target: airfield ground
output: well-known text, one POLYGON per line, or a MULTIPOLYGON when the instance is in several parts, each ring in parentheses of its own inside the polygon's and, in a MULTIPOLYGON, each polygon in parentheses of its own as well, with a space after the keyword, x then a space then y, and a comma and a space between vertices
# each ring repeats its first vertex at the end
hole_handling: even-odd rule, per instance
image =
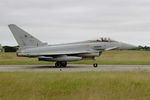
POLYGON ((36 72, 6 72, 4 73, 0 73, 0 99, 3 100, 150 100, 150 73, 144 72, 86 72, 78 73, 80 72, 72 73, 62 73, 36 72))
POLYGON ((87 69, 91 69, 86 71, 65 72, 68 68, 61 69, 57 68, 56 71, 52 72, 47 70, 53 70, 53 68, 49 68, 49 64, 53 64, 49 62, 39 62, 35 59, 23 58, 19 58, 15 56, 15 53, 0 53, 0 69, 2 70, 7 69, 15 71, 0 71, 0 100, 150 100, 150 60, 150 51, 108 51, 110 52, 105 52, 102 56, 97 59, 97 63, 102 64, 97 68, 90 67, 90 65, 84 65, 87 64, 92 64, 92 61, 86 61, 74 62, 77 64, 85 64, 82 66, 77 66, 79 65, 74 66, 73 64, 70 65, 71 69, 75 70, 79 68, 79 70, 87 69), (14 70, 16 68, 16 69, 20 67, 21 71, 14 70), (32 71, 25 71, 29 69, 32 71), (110 65, 112 64, 118 64, 116 65, 110 65), (120 67, 121 71, 118 70, 120 67), (40 71, 45 70, 47 71, 40 71))
POLYGON ((54 68, 54 64, 48 65, 50 64, 46 65, 45 64, 43 65, 0 65, 0 72, 150 72, 150 65, 100 65, 96 68, 95 69, 92 65, 82 64, 69 64, 67 67, 63 68, 54 68))

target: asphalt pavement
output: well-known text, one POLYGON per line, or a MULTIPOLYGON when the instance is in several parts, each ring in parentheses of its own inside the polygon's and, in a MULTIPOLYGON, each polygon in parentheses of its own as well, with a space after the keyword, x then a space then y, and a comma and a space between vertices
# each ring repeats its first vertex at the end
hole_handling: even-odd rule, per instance
POLYGON ((143 71, 150 72, 150 65, 100 65, 96 68, 95 69, 92 65, 80 64, 67 64, 69 65, 65 68, 54 68, 54 65, 0 65, 0 72, 78 72, 93 71, 132 71, 130 72, 135 71, 143 71))

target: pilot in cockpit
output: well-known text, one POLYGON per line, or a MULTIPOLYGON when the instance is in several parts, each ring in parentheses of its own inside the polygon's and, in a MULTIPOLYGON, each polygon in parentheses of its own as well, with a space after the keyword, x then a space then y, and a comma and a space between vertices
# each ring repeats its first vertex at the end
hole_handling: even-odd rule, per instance
POLYGON ((104 38, 102 37, 96 41, 101 42, 111 42, 114 41, 109 38, 104 38))

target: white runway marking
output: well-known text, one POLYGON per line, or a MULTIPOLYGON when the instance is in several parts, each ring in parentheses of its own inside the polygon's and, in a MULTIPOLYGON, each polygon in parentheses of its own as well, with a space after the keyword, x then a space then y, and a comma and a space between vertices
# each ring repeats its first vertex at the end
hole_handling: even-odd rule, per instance
POLYGON ((70 64, 65 68, 53 68, 54 65, 0 65, 0 72, 77 72, 92 71, 145 71, 150 72, 150 65, 100 65, 96 68, 95 69, 92 65, 78 64, 70 64))

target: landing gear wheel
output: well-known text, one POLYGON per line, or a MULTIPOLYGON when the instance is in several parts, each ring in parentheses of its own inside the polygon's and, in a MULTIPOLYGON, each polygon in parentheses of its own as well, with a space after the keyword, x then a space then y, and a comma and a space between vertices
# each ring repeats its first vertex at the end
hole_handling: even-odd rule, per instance
POLYGON ((61 62, 62 67, 66 67, 67 66, 67 62, 66 61, 62 61, 64 62, 61 62))
POLYGON ((55 65, 56 68, 60 68, 61 67, 61 63, 60 62, 56 62, 55 65))
POLYGON ((98 65, 96 62, 94 65, 93 63, 93 67, 96 67, 94 68, 98 67, 98 65))
POLYGON ((65 61, 58 61, 55 63, 55 67, 58 68, 62 68, 67 66, 67 62, 65 61))

